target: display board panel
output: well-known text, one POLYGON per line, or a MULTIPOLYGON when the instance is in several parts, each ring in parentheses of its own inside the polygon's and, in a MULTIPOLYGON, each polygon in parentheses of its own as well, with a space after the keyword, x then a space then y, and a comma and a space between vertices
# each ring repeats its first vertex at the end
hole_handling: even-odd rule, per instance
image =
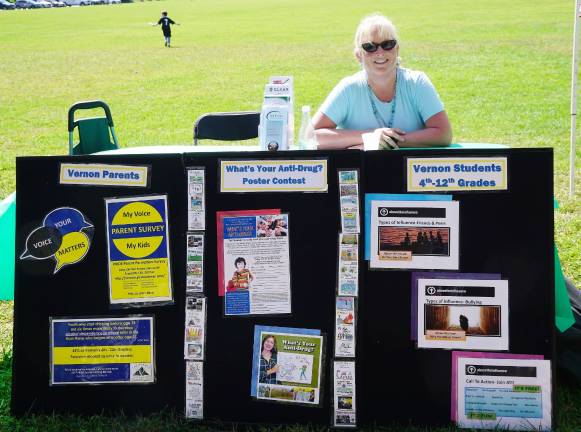
MULTIPOLYGON (((510 282, 510 353, 539 354, 552 361, 554 338, 552 156, 551 149, 509 149, 505 150, 444 150, 381 152, 338 151, 316 152, 315 157, 328 159, 328 192, 319 193, 291 192, 221 193, 219 187, 219 160, 313 158, 313 152, 249 153, 218 153, 170 155, 58 157, 29 157, 17 159, 17 246, 12 411, 16 416, 31 413, 69 412, 85 414, 125 412, 147 414, 170 406, 183 413, 185 388, 184 333, 186 279, 187 188, 186 167, 202 167, 205 171, 205 234, 204 287, 207 298, 207 327, 204 369, 204 419, 236 422, 329 424, 333 409, 332 364, 338 248, 337 235, 341 231, 337 169, 359 169, 360 200, 365 193, 406 193, 406 157, 474 157, 495 156, 508 157, 508 191, 450 192, 460 204, 460 272, 499 274, 510 282), (224 317, 223 297, 218 296, 218 271, 216 265, 216 211, 272 209, 279 209, 291 219, 290 256, 292 303, 290 316, 224 317), (133 313, 155 316, 156 383, 136 385, 118 384, 50 387, 49 382, 49 317, 121 316, 133 313), (107 259, 105 198, 140 196, 167 193, 174 304, 118 310, 110 306, 107 285, 107 259), (320 407, 266 402, 250 397, 254 325, 317 329, 326 334, 320 407), (19 260, 29 233, 42 224, 43 216, 58 207, 72 207, 82 212, 95 225, 92 246, 83 260, 54 274, 48 261, 19 260), (149 187, 96 187, 58 184, 60 163, 86 163, 150 166, 149 187)), ((369 270, 367 262, 360 260, 356 364, 358 425, 400 422, 422 424, 449 424, 451 380, 451 350, 417 349, 410 332, 411 272, 406 270, 369 270)))

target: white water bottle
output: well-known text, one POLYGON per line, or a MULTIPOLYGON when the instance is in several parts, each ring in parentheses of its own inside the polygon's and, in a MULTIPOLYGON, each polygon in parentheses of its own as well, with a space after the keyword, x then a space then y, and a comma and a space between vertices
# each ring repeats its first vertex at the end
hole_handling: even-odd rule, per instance
POLYGON ((312 125, 310 115, 310 106, 302 106, 302 117, 297 146, 297 150, 317 150, 317 141, 313 126, 312 125))

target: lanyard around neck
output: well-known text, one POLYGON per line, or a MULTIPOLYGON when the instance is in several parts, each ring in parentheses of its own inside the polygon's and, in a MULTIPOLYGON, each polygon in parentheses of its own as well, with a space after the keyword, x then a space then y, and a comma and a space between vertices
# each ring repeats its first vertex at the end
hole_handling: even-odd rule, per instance
POLYGON ((372 110, 379 127, 383 127, 392 128, 394 122, 397 98, 397 78, 399 67, 396 71, 396 75, 394 87, 394 93, 393 98, 391 102, 391 110, 389 118, 387 124, 383 119, 380 114, 376 104, 373 97, 373 92, 368 82, 367 85, 369 98, 372 110))

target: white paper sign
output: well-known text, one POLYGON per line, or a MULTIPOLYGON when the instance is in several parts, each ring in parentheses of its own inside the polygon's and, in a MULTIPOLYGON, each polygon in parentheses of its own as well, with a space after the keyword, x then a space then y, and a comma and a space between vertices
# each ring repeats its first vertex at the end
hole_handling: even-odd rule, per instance
POLYGON ((508 166, 506 157, 453 158, 440 157, 438 158, 407 158, 407 192, 441 191, 471 191, 508 190, 508 166))
POLYGON ((185 417, 195 419, 203 419, 203 411, 204 399, 203 388, 204 384, 203 373, 203 363, 196 361, 186 361, 186 373, 185 408, 185 417))
POLYGON ((201 168, 188 168, 187 172, 188 184, 188 230, 205 230, 205 170, 201 168))
POLYGON ((328 187, 327 178, 327 159, 317 159, 315 160, 254 160, 220 161, 220 171, 221 179, 220 192, 326 192, 328 187))
POLYGON ((459 270, 459 202, 453 201, 371 201, 371 227, 370 268, 405 269, 444 269, 459 270))
POLYGON ((522 359, 475 358, 459 357, 457 363, 457 425, 466 428, 504 430, 551 431, 551 369, 549 360, 522 359))
POLYGON ((471 349, 476 350, 509 350, 509 342, 508 280, 418 279, 418 330, 417 339, 419 348, 471 349))
POLYGON ((147 187, 148 182, 149 166, 144 166, 107 165, 101 164, 80 164, 60 163, 60 184, 102 186, 141 187, 147 187))

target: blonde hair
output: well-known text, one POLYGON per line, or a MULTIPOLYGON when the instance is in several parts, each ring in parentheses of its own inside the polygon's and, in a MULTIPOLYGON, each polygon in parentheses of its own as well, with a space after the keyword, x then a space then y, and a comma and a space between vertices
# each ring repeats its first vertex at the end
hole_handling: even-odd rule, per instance
POLYGON ((354 41, 354 52, 357 57, 360 53, 362 43, 371 42, 375 35, 379 41, 397 39, 397 32, 393 23, 385 16, 379 13, 374 13, 363 18, 357 28, 354 41))

